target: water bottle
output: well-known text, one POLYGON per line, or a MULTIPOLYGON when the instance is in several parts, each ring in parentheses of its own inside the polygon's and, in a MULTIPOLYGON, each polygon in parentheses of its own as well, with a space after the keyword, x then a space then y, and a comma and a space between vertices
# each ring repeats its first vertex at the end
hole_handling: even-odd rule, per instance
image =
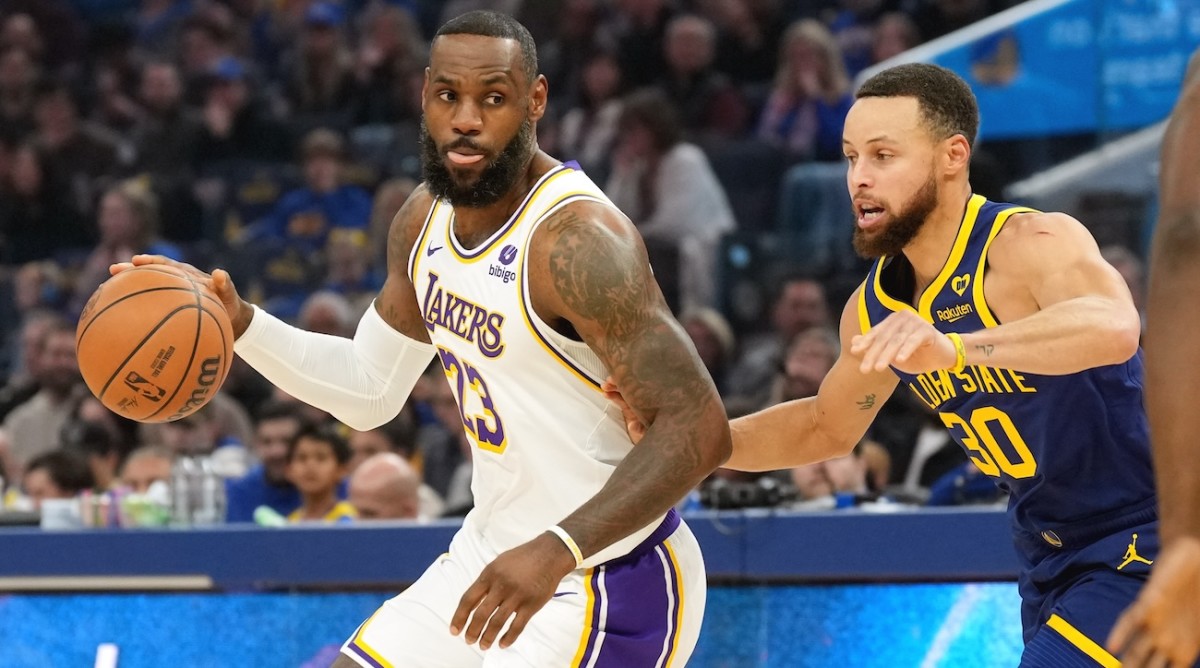
POLYGON ((192 523, 193 513, 192 492, 195 463, 190 457, 182 456, 177 459, 172 468, 170 488, 171 494, 171 524, 177 526, 188 526, 192 523))
POLYGON ((194 525, 213 525, 221 523, 224 519, 225 509, 224 486, 223 479, 215 473, 210 457, 204 457, 199 462, 199 503, 193 518, 194 525))

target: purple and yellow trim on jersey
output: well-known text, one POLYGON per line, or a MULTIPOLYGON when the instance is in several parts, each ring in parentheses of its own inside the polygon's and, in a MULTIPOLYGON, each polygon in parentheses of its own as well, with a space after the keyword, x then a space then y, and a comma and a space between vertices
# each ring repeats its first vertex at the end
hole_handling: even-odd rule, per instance
MULTIPOLYGON (((580 366, 568 355, 557 347, 543 332, 538 323, 541 319, 536 317, 528 290, 526 259, 528 255, 528 247, 522 255, 521 264, 518 270, 517 287, 521 299, 522 315, 527 327, 541 347, 579 379, 599 392, 604 378, 599 378, 580 366)), ((601 202, 593 192, 578 191, 565 194, 551 204, 543 215, 543 220, 559 208, 574 201, 586 200, 601 202)), ((529 239, 533 239, 533 232, 530 232, 529 239)))
POLYGON ((379 613, 377 612, 360 625, 350 640, 346 643, 345 648, 374 668, 395 668, 392 664, 385 659, 365 642, 364 635, 367 628, 379 613))
POLYGON ((678 516, 673 509, 654 533, 627 555, 585 571, 587 606, 584 629, 571 668, 668 668, 676 657, 685 600, 678 560, 668 538, 680 524, 678 516))
POLYGON ((455 258, 464 263, 474 263, 484 258, 490 250, 502 244, 520 224, 529 211, 530 204, 536 201, 539 195, 555 180, 575 171, 565 165, 559 165, 546 172, 534 186, 516 211, 502 227, 494 233, 491 238, 477 248, 469 250, 462 247, 453 233, 454 214, 446 226, 446 244, 455 258))

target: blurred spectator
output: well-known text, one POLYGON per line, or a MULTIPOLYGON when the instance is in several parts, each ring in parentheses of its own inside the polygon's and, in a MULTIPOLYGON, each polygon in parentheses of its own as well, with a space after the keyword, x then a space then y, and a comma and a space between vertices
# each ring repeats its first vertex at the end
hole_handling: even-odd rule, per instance
POLYGON ((74 418, 65 424, 61 437, 62 446, 65 450, 74 452, 84 457, 94 481, 93 487, 97 491, 105 491, 114 486, 123 455, 121 444, 116 441, 111 433, 101 425, 74 418))
POLYGON ((131 452, 121 468, 119 479, 120 484, 129 488, 134 493, 145 494, 153 483, 158 482, 169 483, 171 474, 174 457, 171 451, 161 446, 145 446, 131 452))
POLYGON ((650 89, 635 93, 626 98, 619 125, 619 138, 613 159, 613 170, 604 191, 633 222, 649 245, 658 242, 676 251, 679 259, 679 275, 659 274, 659 283, 670 289, 669 281, 679 286, 681 307, 714 306, 717 298, 717 253, 722 236, 734 230, 736 224, 726 196, 705 155, 696 145, 682 141, 679 125, 671 104, 661 92, 650 89))
POLYGON ((144 431, 143 441, 150 443, 160 443, 178 456, 200 457, 213 454, 217 447, 216 426, 213 413, 208 405, 176 420, 160 423, 144 431))
POLYGON ((139 423, 116 413, 104 406, 102 402, 89 392, 81 394, 72 410, 68 422, 82 422, 98 426, 104 430, 115 444, 122 459, 131 451, 140 445, 139 423))
POLYGON ((3 24, 0 28, 0 45, 21 49, 30 55, 34 60, 41 61, 46 57, 45 43, 34 18, 28 14, 19 12, 10 14, 4 19, 3 24))
POLYGON ((773 89, 767 102, 758 126, 758 136, 783 147, 794 160, 810 160, 833 161, 842 159, 841 135, 845 117, 853 101, 850 83, 841 54, 833 37, 823 25, 813 19, 803 19, 791 25, 785 32, 780 50, 780 60, 773 89))
POLYGON ((699 356, 719 390, 723 391, 725 386, 725 377, 736 352, 736 341, 731 327, 726 319, 716 310, 708 308, 694 308, 686 311, 679 318, 681 324, 691 339, 699 356))
POLYGON ((348 338, 352 337, 361 313, 356 314, 350 303, 340 294, 329 291, 318 291, 308 297, 300 309, 297 326, 309 331, 348 338))
POLYGON ((909 392, 896 392, 885 404, 868 432, 870 438, 877 442, 887 451, 891 465, 886 487, 887 493, 902 500, 924 503, 928 497, 930 488, 938 479, 968 461, 962 449, 954 440, 937 414, 909 392))
POLYGON ((47 499, 71 499, 81 492, 92 488, 95 482, 85 460, 76 452, 57 450, 39 455, 29 461, 22 483, 25 495, 31 499, 35 510, 40 510, 42 502, 47 499))
POLYGON ((377 189, 374 195, 369 225, 369 246, 374 252, 373 265, 386 266, 387 243, 392 222, 401 207, 418 185, 417 180, 407 177, 397 177, 383 182, 377 189))
POLYGON ((62 268, 51 259, 23 264, 16 270, 12 287, 14 305, 21 317, 32 311, 42 309, 56 310, 63 306, 70 282, 62 268))
POLYGON ((444 500, 445 506, 444 516, 463 516, 473 505, 473 495, 471 489, 473 447, 466 434, 454 392, 440 366, 427 373, 429 382, 427 386, 430 392, 429 402, 437 419, 437 423, 422 427, 418 433, 418 441, 424 464, 424 480, 444 500))
POLYGON ((272 212, 257 227, 254 238, 265 239, 294 247, 308 254, 317 253, 325 247, 330 232, 335 229, 367 230, 371 212, 371 200, 369 195, 359 187, 344 183, 345 144, 341 137, 334 131, 327 129, 318 129, 310 132, 301 143, 300 156, 304 174, 305 186, 289 193, 283 197, 272 212))
POLYGON ((715 63, 716 69, 728 75, 736 82, 743 85, 768 83, 775 71, 779 40, 785 23, 782 15, 780 0, 714 0, 702 4, 706 9, 706 15, 718 28, 717 54, 715 63))
POLYGON ((737 137, 744 132, 748 116, 746 105, 737 89, 728 78, 713 67, 717 43, 716 29, 708 19, 694 15, 680 15, 668 22, 664 43, 666 67, 657 83, 667 94, 676 107, 684 128, 692 138, 737 137))
POLYGON ((178 68, 169 62, 153 61, 144 66, 142 71, 139 100, 145 112, 132 133, 137 153, 136 169, 153 174, 151 178, 176 177, 190 173, 196 152, 200 129, 200 119, 185 107, 183 101, 183 87, 178 68))
POLYGON ((159 220, 157 199, 150 190, 147 179, 122 181, 106 191, 100 201, 98 216, 99 241, 87 258, 76 277, 72 313, 78 313, 96 288, 110 277, 109 267, 114 263, 127 261, 135 254, 147 253, 165 256, 177 260, 184 260, 182 251, 176 246, 161 239, 158 234, 159 220))
POLYGON ((408 461, 412 462, 418 473, 422 462, 416 450, 416 425, 411 409, 406 406, 394 419, 379 427, 368 431, 349 430, 348 443, 352 453, 349 469, 353 473, 363 462, 375 455, 382 453, 390 453, 398 455, 408 461))
POLYGON ((357 95, 355 122, 359 124, 392 123, 399 121, 415 121, 420 115, 420 97, 427 46, 410 14, 399 7, 385 3, 374 3, 362 16, 362 35, 355 63, 357 95))
POLYGON ((932 483, 927 505, 934 506, 988 504, 1002 502, 1007 496, 997 485, 994 478, 984 475, 973 462, 965 462, 932 483))
POLYGON ((877 64, 894 57, 920 44, 920 35, 915 24, 909 16, 901 12, 889 12, 880 17, 874 26, 872 40, 872 64, 877 64))
POLYGON ((816 396, 822 382, 839 357, 840 343, 836 332, 825 326, 813 326, 798 333, 788 345, 778 372, 772 383, 770 397, 764 407, 799 399, 816 396))
POLYGON ((580 163, 584 170, 595 173, 607 173, 609 156, 615 142, 622 108, 620 95, 621 89, 621 74, 616 56, 606 51, 599 51, 588 58, 582 69, 582 86, 578 104, 565 113, 559 125, 558 152, 564 159, 572 159, 580 163))
POLYGON ((990 14, 1004 7, 1014 3, 1010 0, 915 0, 915 9, 908 12, 913 15, 923 41, 927 42, 986 18, 990 14))
POLYGON ((136 40, 139 48, 148 53, 161 56, 170 53, 176 45, 182 24, 192 12, 192 0, 142 0, 133 26, 136 32, 136 40))
POLYGON ((227 522, 252 522, 255 509, 264 505, 285 516, 300 506, 299 492, 288 480, 286 474, 288 445, 307 423, 304 419, 301 406, 295 403, 279 403, 271 402, 263 405, 258 415, 255 432, 254 453, 259 461, 243 478, 227 481, 227 522))
MULTIPOLYGON (((126 136, 142 114, 142 110, 136 101, 138 84, 140 79, 140 64, 134 50, 135 37, 131 28, 123 24, 95 26, 92 32, 89 64, 91 72, 87 79, 94 88, 85 91, 91 99, 89 113, 83 114, 99 127, 120 136, 126 136)), ((123 159, 128 159, 129 146, 124 146, 123 159)))
POLYGON ((28 400, 15 408, 4 420, 4 430, 9 435, 15 460, 21 465, 41 454, 58 448, 63 427, 75 406, 76 399, 85 392, 76 357, 74 326, 66 323, 56 323, 47 332, 38 365, 39 391, 28 400))
POLYGON ((6 46, 0 53, 0 125, 0 133, 11 139, 26 137, 33 129, 33 111, 35 86, 39 76, 39 69, 36 62, 26 50, 16 46, 6 46))
MULTIPOLYGON (((599 50, 614 54, 612 45, 601 46, 597 29, 603 14, 600 0, 526 0, 523 7, 530 12, 552 12, 554 28, 552 34, 541 36, 534 32, 538 53, 539 69, 554 86, 555 107, 568 108, 584 105, 587 85, 585 67, 599 50)), ((560 151, 554 154, 569 159, 579 159, 576 155, 560 151)), ((533 32, 536 27, 522 18, 522 22, 533 32)), ((539 123, 539 134, 543 130, 539 123)))
POLYGON ((3 28, 0 32, 0 43, 13 43, 22 45, 38 61, 44 64, 49 72, 62 76, 77 74, 75 68, 82 59, 85 45, 86 30, 69 0, 5 0, 2 4, 6 16, 3 28), (43 39, 47 35, 54 35, 52 40, 43 39))
POLYGON ((666 0, 615 0, 613 18, 602 29, 602 38, 620 58, 622 79, 630 90, 653 84, 657 78, 666 68, 663 46, 667 23, 675 15, 675 11, 666 0))
POLYGON ((812 327, 831 325, 832 318, 822 283, 815 278, 801 273, 794 273, 783 277, 777 282, 771 310, 771 331, 752 337, 743 342, 741 356, 730 373, 727 395, 749 399, 752 405, 761 406, 766 401, 772 379, 783 363, 786 346, 802 332, 812 327))
POLYGON ((804 500, 810 500, 833 496, 840 493, 863 494, 867 492, 866 466, 857 449, 853 453, 817 463, 796 467, 791 470, 791 477, 800 498, 804 500))
POLYGON ((128 153, 120 153, 118 138, 110 132, 92 123, 81 121, 78 103, 71 91, 63 83, 47 82, 39 85, 36 95, 34 113, 39 144, 44 150, 48 162, 65 181, 70 189, 72 206, 83 215, 90 215, 97 194, 112 181, 116 173, 130 162, 128 153))
POLYGON ((342 29, 343 9, 332 2, 319 1, 312 4, 306 12, 298 53, 289 68, 290 78, 286 87, 286 95, 293 115, 343 127, 348 122, 355 91, 353 55, 346 47, 342 29))
POLYGON ((838 8, 826 22, 843 57, 844 65, 849 77, 853 78, 872 63, 873 31, 884 8, 884 0, 839 0, 838 8))
POLYGON ((72 198, 69 188, 41 149, 30 142, 18 146, 13 154, 11 174, 0 190, 0 264, 13 265, 51 258, 59 249, 83 247, 89 242, 89 235, 76 208, 72 204, 72 198))
POLYGON ((288 515, 289 522, 317 521, 332 522, 344 522, 357 518, 357 510, 347 502, 339 499, 338 489, 346 474, 351 452, 344 439, 330 428, 310 427, 302 430, 288 443, 286 477, 298 489, 301 500, 300 506, 288 515))
POLYGON ((254 425, 246 409, 230 395, 227 382, 201 410, 191 415, 204 414, 194 425, 184 425, 182 430, 169 426, 174 423, 152 423, 140 424, 140 442, 168 445, 184 444, 189 448, 199 447, 199 451, 191 454, 220 452, 222 464, 233 467, 242 466, 241 470, 220 472, 224 475, 244 475, 249 459, 248 446, 254 439, 254 425))
POLYGON ((40 390, 41 364, 47 336, 51 330, 58 328, 66 328, 70 325, 60 313, 44 309, 35 309, 25 313, 18 331, 14 353, 5 385, 0 390, 0 420, 4 419, 16 407, 31 399, 40 390))
POLYGON ((237 58, 227 57, 218 61, 208 73, 203 109, 203 125, 198 142, 196 159, 202 166, 224 161, 240 160, 253 161, 279 161, 288 158, 288 138, 286 128, 270 116, 265 108, 255 100, 250 87, 246 68, 237 58))
POLYGON ((380 452, 366 459, 351 474, 348 486, 348 501, 356 509, 360 519, 367 520, 416 519, 421 518, 419 497, 420 477, 403 457, 390 452, 380 452))
POLYGON ((179 56, 187 100, 194 105, 203 105, 211 74, 221 62, 234 56, 231 46, 231 36, 225 27, 218 22, 197 13, 188 17, 180 27, 179 46, 179 56))
POLYGON ((331 291, 343 297, 351 306, 356 322, 370 305, 386 280, 385 265, 376 265, 373 260, 366 232, 354 229, 334 229, 329 236, 325 252, 325 275, 322 285, 322 291, 331 291))

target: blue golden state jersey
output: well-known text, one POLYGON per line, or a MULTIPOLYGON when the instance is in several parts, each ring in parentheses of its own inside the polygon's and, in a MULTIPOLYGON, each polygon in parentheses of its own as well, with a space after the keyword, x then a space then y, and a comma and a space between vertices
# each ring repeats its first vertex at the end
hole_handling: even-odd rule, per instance
MULTIPOLYGON (((1059 535, 1075 535, 1074 527, 1154 514, 1155 499, 1148 428, 1143 402, 1143 362, 1141 352, 1125 362, 1061 376, 1038 375, 1015 369, 970 366, 957 373, 945 370, 913 376, 893 368, 904 384, 939 417, 976 465, 1010 495, 1009 514, 1015 528, 1043 538, 1048 544, 1061 547, 1059 535)), ((862 287, 858 308, 863 333, 897 310, 913 310, 943 333, 967 333, 1000 325, 986 303, 984 287, 989 246, 1010 216, 1032 210, 990 201, 977 195, 971 197, 953 246, 941 272, 920 295, 916 295, 912 268, 904 256, 884 257, 875 263, 862 287)))

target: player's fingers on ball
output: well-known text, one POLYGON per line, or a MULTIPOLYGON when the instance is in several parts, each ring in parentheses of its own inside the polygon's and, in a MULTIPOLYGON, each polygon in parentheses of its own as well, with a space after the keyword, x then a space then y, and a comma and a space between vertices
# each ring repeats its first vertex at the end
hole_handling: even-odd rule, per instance
POLYGON ((525 610, 518 610, 516 615, 507 631, 500 640, 500 648, 506 648, 512 645, 517 639, 523 631, 533 613, 525 610))
POLYGON ((133 268, 135 266, 129 262, 120 262, 112 264, 109 268, 110 275, 115 275, 119 273, 133 268))

